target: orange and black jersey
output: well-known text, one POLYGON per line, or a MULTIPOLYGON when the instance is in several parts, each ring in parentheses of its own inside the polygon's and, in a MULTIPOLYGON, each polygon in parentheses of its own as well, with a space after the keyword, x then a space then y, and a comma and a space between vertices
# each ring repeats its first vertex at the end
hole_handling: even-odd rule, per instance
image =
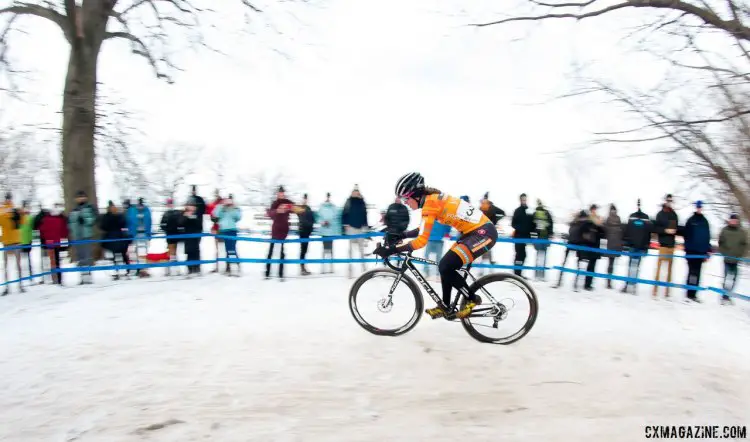
POLYGON ((478 229, 491 221, 477 208, 473 207, 470 203, 455 197, 443 194, 433 194, 426 197, 422 209, 422 219, 421 232, 417 238, 408 244, 408 248, 412 250, 416 250, 424 247, 427 243, 433 226, 435 221, 453 227, 461 233, 465 235, 478 229))

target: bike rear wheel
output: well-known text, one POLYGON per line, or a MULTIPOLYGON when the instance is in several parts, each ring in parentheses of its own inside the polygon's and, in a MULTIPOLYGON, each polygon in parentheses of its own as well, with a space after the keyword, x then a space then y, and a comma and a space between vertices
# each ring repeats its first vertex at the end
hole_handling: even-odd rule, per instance
MULTIPOLYGON (((485 276, 480 278, 470 286, 470 292, 482 297, 482 303, 474 308, 471 314, 466 318, 461 319, 462 324, 469 335, 480 342, 506 345, 516 342, 525 336, 532 329, 538 314, 538 302, 536 294, 532 287, 524 279, 512 274, 499 273, 485 276)), ((464 298, 461 303, 462 309, 468 300, 464 298)))
POLYGON ((411 330, 416 326, 421 317, 424 305, 422 295, 416 282, 406 274, 401 274, 401 280, 394 288, 394 284, 400 273, 389 269, 375 269, 364 273, 354 282, 349 295, 349 304, 350 310, 356 322, 367 331, 376 335, 387 336, 398 336, 411 330), (396 306, 405 307, 403 314, 389 317, 396 306), (385 325, 375 324, 378 320, 384 320, 385 325))

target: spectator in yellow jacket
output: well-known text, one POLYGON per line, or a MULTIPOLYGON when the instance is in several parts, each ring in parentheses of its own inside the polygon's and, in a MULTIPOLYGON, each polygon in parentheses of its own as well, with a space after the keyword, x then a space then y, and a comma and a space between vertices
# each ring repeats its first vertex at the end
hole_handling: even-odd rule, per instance
MULTIPOLYGON (((14 256, 17 268, 17 278, 21 278, 21 270, 20 249, 19 247, 21 239, 20 230, 22 223, 22 215, 20 210, 14 207, 12 199, 12 195, 9 191, 5 196, 5 200, 0 208, 0 230, 2 230, 0 240, 4 249, 3 257, 5 273, 5 282, 9 281, 9 272, 8 259, 9 255, 14 256)), ((6 296, 9 292, 9 286, 5 285, 0 296, 6 296)), ((19 280, 19 289, 22 293, 24 290, 19 280)))

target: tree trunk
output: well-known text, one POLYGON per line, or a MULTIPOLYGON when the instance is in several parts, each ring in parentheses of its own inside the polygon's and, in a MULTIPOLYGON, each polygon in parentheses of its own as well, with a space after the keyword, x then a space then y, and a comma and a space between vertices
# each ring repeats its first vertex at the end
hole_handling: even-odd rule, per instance
POLYGON ((93 207, 98 207, 95 178, 95 141, 96 119, 97 65, 98 52, 74 43, 71 48, 67 74, 65 82, 63 108, 62 141, 63 183, 66 212, 75 207, 75 196, 78 191, 84 191, 93 207))

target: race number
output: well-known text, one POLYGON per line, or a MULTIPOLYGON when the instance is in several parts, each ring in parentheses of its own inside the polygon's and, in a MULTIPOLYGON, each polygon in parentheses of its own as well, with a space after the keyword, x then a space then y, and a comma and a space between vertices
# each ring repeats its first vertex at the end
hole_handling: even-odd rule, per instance
POLYGON ((479 209, 474 207, 466 201, 461 200, 456 212, 456 216, 460 219, 468 222, 475 223, 479 223, 482 217, 482 213, 479 209))

